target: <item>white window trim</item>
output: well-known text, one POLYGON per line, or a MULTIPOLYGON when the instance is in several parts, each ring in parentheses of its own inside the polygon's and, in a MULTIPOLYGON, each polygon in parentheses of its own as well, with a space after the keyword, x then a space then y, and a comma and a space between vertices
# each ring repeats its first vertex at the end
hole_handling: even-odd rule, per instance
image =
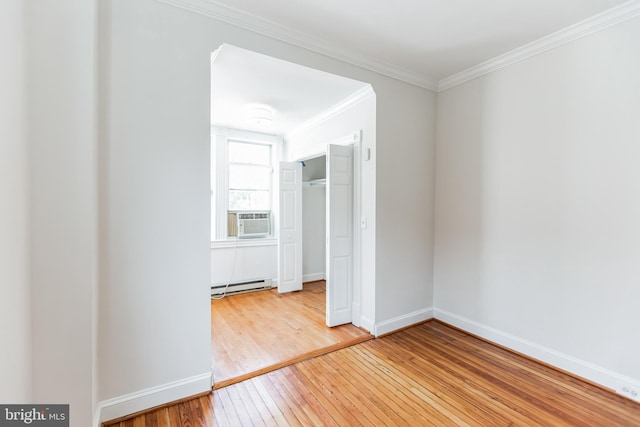
POLYGON ((256 238, 238 239, 236 242, 236 239, 230 239, 214 241, 211 242, 211 248, 214 249, 224 248, 245 247, 252 247, 273 246, 277 246, 278 240, 275 238, 264 237, 266 238, 256 238))
MULTIPOLYGON (((212 136, 211 157, 212 169, 211 173, 212 199, 215 194, 215 200, 212 201, 212 247, 221 247, 215 242, 235 242, 236 238, 228 237, 227 222, 227 212, 229 203, 228 162, 228 141, 238 141, 271 145, 272 166, 274 170, 282 157, 282 139, 277 136, 221 127, 212 127, 212 136)), ((272 227, 272 235, 268 237, 262 237, 238 239, 238 242, 254 242, 262 241, 266 242, 273 240, 275 227, 272 227)), ((277 202, 275 195, 276 182, 272 181, 270 188, 271 196, 272 218, 274 218, 277 202)), ((256 244, 243 243, 238 246, 256 246, 256 244)))

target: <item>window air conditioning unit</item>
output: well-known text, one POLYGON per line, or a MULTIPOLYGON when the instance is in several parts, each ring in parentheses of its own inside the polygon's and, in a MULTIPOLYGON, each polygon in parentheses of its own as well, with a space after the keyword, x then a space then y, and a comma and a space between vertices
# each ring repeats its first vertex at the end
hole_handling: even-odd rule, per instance
POLYGON ((237 236, 241 238, 244 237, 258 237, 269 236, 271 233, 271 211, 254 211, 250 212, 236 212, 237 224, 237 236))

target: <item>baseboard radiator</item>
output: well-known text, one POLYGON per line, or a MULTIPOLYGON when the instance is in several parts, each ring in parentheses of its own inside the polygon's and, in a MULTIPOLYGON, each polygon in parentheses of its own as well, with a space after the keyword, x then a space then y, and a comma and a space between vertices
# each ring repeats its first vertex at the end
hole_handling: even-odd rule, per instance
POLYGON ((211 296, 215 296, 220 295, 225 292, 225 287, 227 295, 254 291, 259 290, 272 289, 272 279, 264 279, 252 281, 236 283, 232 283, 227 288, 226 284, 219 285, 215 285, 211 286, 211 296))

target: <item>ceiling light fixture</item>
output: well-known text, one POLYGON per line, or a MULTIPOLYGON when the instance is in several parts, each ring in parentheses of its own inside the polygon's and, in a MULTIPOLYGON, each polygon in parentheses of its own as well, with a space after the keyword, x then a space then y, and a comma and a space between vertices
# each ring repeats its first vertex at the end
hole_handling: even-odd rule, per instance
POLYGON ((248 111, 247 118, 250 123, 262 127, 271 125, 273 122, 273 118, 275 111, 271 106, 264 104, 252 104, 248 106, 248 111))

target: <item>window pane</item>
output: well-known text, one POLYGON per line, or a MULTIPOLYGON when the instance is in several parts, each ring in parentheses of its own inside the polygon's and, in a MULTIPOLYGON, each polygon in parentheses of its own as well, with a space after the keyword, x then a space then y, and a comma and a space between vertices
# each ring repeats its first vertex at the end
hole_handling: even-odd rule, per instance
POLYGON ((229 167, 229 188, 237 190, 270 190, 271 173, 272 175, 271 168, 260 166, 253 166, 230 164, 229 167))
POLYGON ((229 210, 270 210, 270 191, 257 191, 235 190, 229 190, 229 210))
POLYGON ((262 145, 249 143, 235 142, 229 142, 228 146, 229 154, 229 161, 233 163, 239 163, 263 165, 271 165, 271 147, 268 145, 262 145))

